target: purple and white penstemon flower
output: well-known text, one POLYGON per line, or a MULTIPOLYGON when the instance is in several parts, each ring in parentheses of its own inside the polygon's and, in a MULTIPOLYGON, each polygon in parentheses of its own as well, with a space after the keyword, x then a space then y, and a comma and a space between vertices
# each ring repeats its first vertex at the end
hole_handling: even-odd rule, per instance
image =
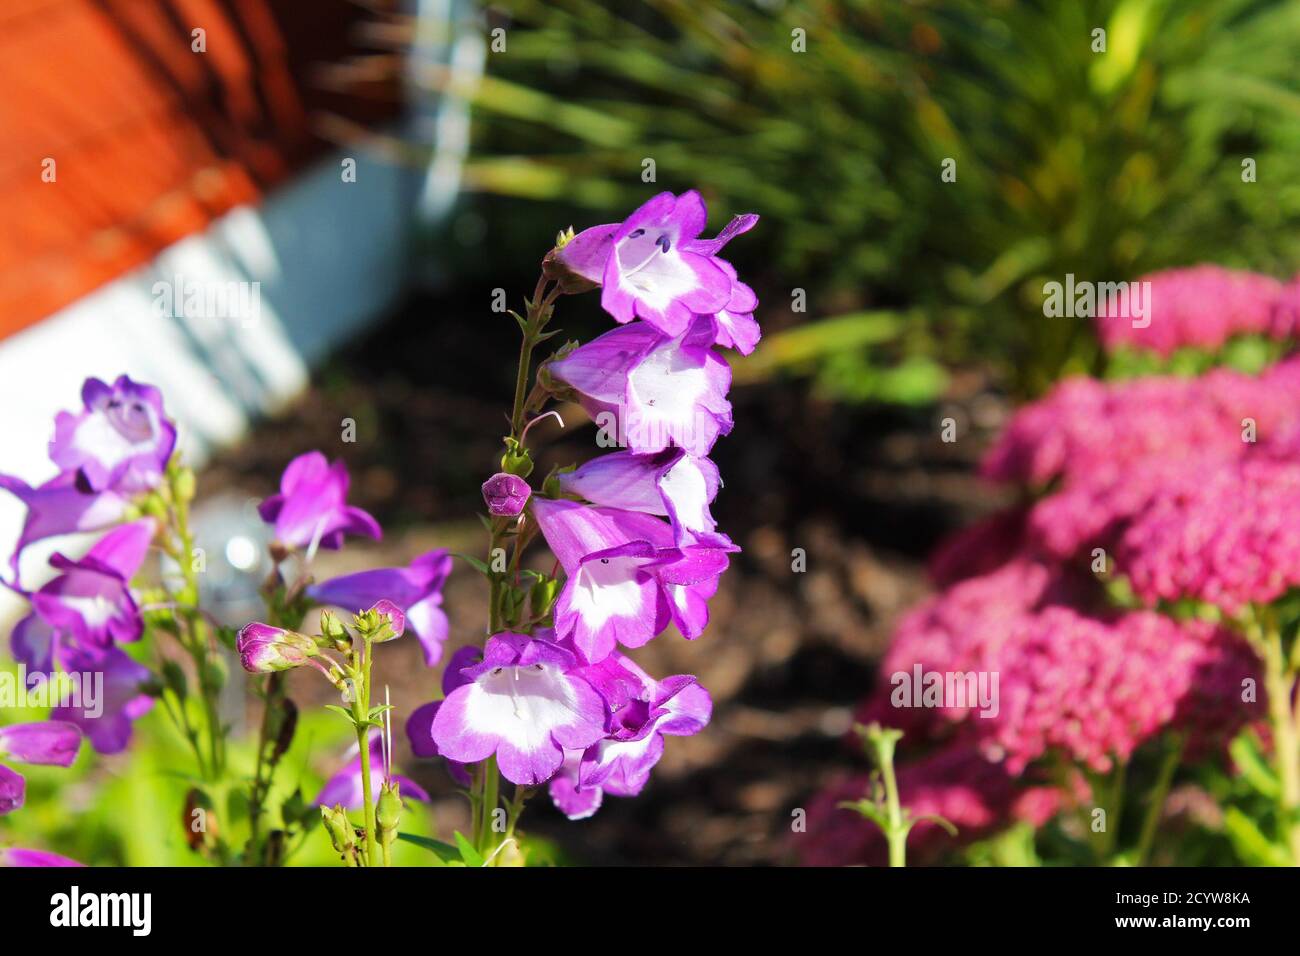
POLYGON ((618 327, 547 365, 551 374, 577 391, 580 400, 604 432, 614 427, 611 444, 622 445, 637 453, 654 453, 675 445, 699 457, 707 456, 719 436, 729 433, 733 425, 731 405, 725 397, 731 382, 731 371, 725 360, 711 349, 715 336, 711 317, 697 316, 685 330, 674 337, 665 336, 644 322, 618 327))
POLYGON ((543 262, 543 273, 523 315, 515 315, 524 337, 501 469, 483 484, 489 542, 486 560, 467 558, 489 583, 488 643, 482 652, 463 648, 444 676, 444 699, 420 706, 408 722, 408 736, 417 755, 443 757, 472 792, 471 859, 500 865, 531 789, 547 782, 553 800, 574 820, 594 814, 606 794, 626 796, 640 792, 663 751, 664 737, 697 733, 710 720, 709 694, 686 674, 655 682, 617 650, 642 646, 673 624, 688 638, 700 637, 708 623, 708 603, 737 548, 719 529, 710 509, 723 483, 709 451, 732 428, 729 367, 714 345, 751 352, 758 339, 755 295, 717 254, 728 240, 754 226, 757 216, 738 217, 713 240, 699 239, 707 215, 697 193, 657 195, 621 223, 562 232, 543 262), (548 400, 578 398, 602 430, 598 444, 624 448, 574 469, 555 468, 538 486, 527 484, 535 465, 527 442, 530 425, 546 417, 548 400), (530 391, 531 354, 542 341, 558 298, 602 287, 602 304, 621 325, 585 345, 568 343, 541 367, 530 391), (520 557, 540 533, 557 560, 550 575, 535 570, 520 557), (501 776, 517 786, 505 809, 505 829, 496 828, 501 776))
POLYGON ((709 508, 722 484, 717 465, 707 458, 695 456, 679 448, 672 448, 656 454, 643 455, 628 451, 619 451, 592 459, 574 471, 556 476, 564 493, 580 496, 593 504, 670 518, 676 542, 681 544, 689 534, 709 534, 717 527, 709 508))
POLYGON ((49 561, 61 573, 28 596, 34 611, 16 625, 11 636, 11 650, 32 672, 49 673, 58 662, 62 647, 74 647, 93 656, 117 644, 134 642, 140 638, 143 628, 142 616, 130 590, 130 581, 140 569, 157 527, 152 519, 146 518, 118 527, 99 540, 84 557, 74 560, 57 553, 49 561))
POLYGON ((617 646, 640 647, 662 632, 671 621, 671 609, 659 581, 649 569, 674 547, 670 526, 654 516, 619 509, 591 507, 565 500, 537 499, 532 507, 536 521, 567 577, 554 609, 555 629, 560 636, 571 639, 579 654, 589 662, 601 661, 617 646))
MULTIPOLYGON (((26 764, 68 767, 75 761, 82 740, 80 730, 70 723, 53 720, 0 727, 0 759, 26 764)), ((14 811, 22 807, 25 797, 25 779, 18 773, 0 762, 0 816, 14 811)))
POLYGON ((669 336, 681 335, 696 314, 712 314, 729 306, 736 273, 716 256, 730 239, 752 228, 759 218, 751 214, 735 217, 717 237, 708 241, 699 238, 707 223, 707 211, 699 194, 693 190, 676 196, 667 191, 651 198, 621 223, 593 227, 573 236, 548 257, 549 272, 562 284, 583 282, 602 286, 601 306, 621 324, 639 317, 669 336))
POLYGON ((550 793, 558 808, 573 820, 592 815, 600 806, 604 794, 628 798, 640 794, 664 751, 664 736, 690 736, 702 730, 711 719, 712 701, 707 691, 691 675, 677 675, 657 682, 623 654, 614 653, 600 663, 583 669, 582 674, 601 694, 610 710, 609 733, 582 753, 569 752, 562 773, 551 781, 550 793))
POLYGON ((435 549, 416 558, 406 567, 378 568, 338 577, 308 587, 307 594, 320 603, 338 607, 350 612, 373 605, 382 600, 389 600, 402 610, 422 648, 426 665, 435 667, 442 655, 442 648, 448 634, 448 619, 442 607, 442 588, 451 570, 452 558, 445 549, 435 549))
POLYGON ((347 469, 342 460, 330 464, 322 453, 314 451, 298 456, 286 468, 281 479, 280 492, 265 499, 259 508, 262 519, 273 525, 277 541, 287 548, 311 550, 315 547, 340 548, 346 535, 355 534, 378 539, 383 535, 379 524, 368 512, 346 503, 349 481, 347 469))
POLYGON ((602 697, 577 673, 580 663, 577 656, 550 640, 503 632, 488 639, 481 662, 461 670, 468 682, 450 693, 434 716, 431 734, 441 756, 463 763, 477 763, 494 756, 502 776, 519 786, 534 786, 545 782, 561 767, 565 749, 586 748, 605 733, 606 711, 602 697))
POLYGON ((156 387, 138 383, 123 374, 111 386, 95 378, 86 380, 82 392, 84 410, 79 413, 60 413, 55 422, 55 434, 49 448, 50 459, 63 470, 79 474, 91 491, 97 492, 112 488, 127 492, 150 491, 161 483, 166 465, 174 449, 177 435, 175 427, 165 416, 161 392, 156 387))

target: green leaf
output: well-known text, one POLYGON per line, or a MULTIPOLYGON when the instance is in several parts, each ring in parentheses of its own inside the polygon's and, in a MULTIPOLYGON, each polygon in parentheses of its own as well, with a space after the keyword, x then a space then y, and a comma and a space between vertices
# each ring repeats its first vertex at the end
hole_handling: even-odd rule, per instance
POLYGON ((484 866, 484 859, 466 838, 458 831, 453 834, 460 852, 460 858, 467 866, 480 867, 484 866))
POLYGON ((355 727, 357 722, 352 712, 338 705, 328 704, 324 707, 339 714, 345 718, 349 723, 355 727))
POLYGON ((1286 852, 1268 839, 1255 822, 1237 807, 1228 807, 1224 813, 1224 830, 1241 859, 1246 865, 1269 866, 1288 866, 1291 862, 1286 852))
POLYGON ((943 828, 948 834, 954 838, 958 836, 958 829, 952 822, 937 814, 928 813, 922 814, 910 819, 908 822, 913 825, 922 822, 931 822, 936 824, 943 828))
POLYGON ((445 863, 460 860, 460 852, 457 847, 431 838, 409 833, 399 832, 396 837, 401 840, 423 848, 433 853, 445 863))
POLYGON ((492 575, 488 565, 480 559, 465 554, 453 552, 451 556, 464 560, 486 577, 490 578, 492 575))
POLYGON ((1234 763, 1240 771, 1243 778, 1260 794, 1271 799, 1276 799, 1280 791, 1280 785, 1276 776, 1261 755, 1257 741, 1251 732, 1242 732, 1231 742, 1229 750, 1234 763))

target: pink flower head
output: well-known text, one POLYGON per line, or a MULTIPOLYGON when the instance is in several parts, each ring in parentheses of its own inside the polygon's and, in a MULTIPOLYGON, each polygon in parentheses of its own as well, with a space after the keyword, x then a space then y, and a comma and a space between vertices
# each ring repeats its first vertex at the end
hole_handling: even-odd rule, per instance
POLYGON ((341 548, 346 534, 361 534, 378 540, 382 535, 381 527, 369 513, 346 503, 349 480, 346 467, 341 460, 331 465, 322 453, 314 451, 299 456, 289 463, 281 478, 280 492, 265 499, 258 508, 263 520, 273 524, 277 541, 291 548, 309 548, 315 545, 333 549, 341 548))
POLYGON ((123 374, 110 386, 96 378, 87 379, 82 390, 84 409, 81 413, 61 413, 56 417, 54 437, 49 446, 50 458, 62 471, 80 474, 89 490, 96 492, 111 489, 126 492, 147 491, 159 485, 176 441, 176 428, 165 416, 161 394, 157 388, 134 382, 123 374))
POLYGON ((655 453, 675 444, 700 458, 707 455, 719 436, 729 433, 732 427, 731 405, 725 398, 731 382, 731 368, 710 347, 715 336, 710 318, 701 316, 675 337, 666 337, 644 322, 617 327, 549 365, 554 375, 574 388, 601 428, 616 424, 618 442, 636 453, 655 453))
POLYGON ((1117 569, 1127 576, 1136 594, 1149 604, 1190 598, 1212 604, 1231 614, 1250 603, 1269 604, 1300 582, 1300 463, 1256 457, 1202 470, 1179 481, 1153 488, 1144 508, 1125 526, 1115 554, 1117 569))
POLYGON ((1287 330, 1276 328, 1275 311, 1282 294, 1282 284, 1268 276, 1210 265, 1163 271, 1140 277, 1136 283, 1150 282, 1150 294, 1141 319, 1134 316, 1131 304, 1098 302, 1097 329, 1108 352, 1126 345, 1150 350, 1166 356, 1185 346, 1214 352, 1236 335, 1270 335, 1287 330))
POLYGON ((450 625, 442 607, 443 588, 451 569, 452 561, 450 553, 444 549, 436 549, 415 558, 408 567, 374 569, 333 578, 308 588, 308 594, 316 601, 354 613, 359 609, 373 606, 381 600, 389 600, 403 611, 422 648, 426 665, 432 667, 439 662, 450 625))
POLYGON ((503 777, 521 786, 533 786, 545 782, 560 769, 566 749, 585 749, 605 734, 606 709, 602 698, 578 672, 578 657, 552 641, 504 632, 487 640, 483 662, 461 669, 470 682, 453 690, 439 707, 432 723, 432 737, 440 754, 459 763, 477 763, 495 754, 503 777))

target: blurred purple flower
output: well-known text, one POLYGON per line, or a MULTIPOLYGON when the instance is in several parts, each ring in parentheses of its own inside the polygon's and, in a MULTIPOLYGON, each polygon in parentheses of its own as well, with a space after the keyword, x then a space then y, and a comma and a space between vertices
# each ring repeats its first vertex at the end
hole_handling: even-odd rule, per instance
POLYGON ((444 549, 436 549, 415 558, 408 567, 374 569, 333 578, 308 588, 308 594, 319 603, 335 606, 352 613, 386 599, 391 601, 404 612, 422 647, 426 665, 432 667, 439 662, 450 625, 442 608, 442 589, 453 565, 450 553, 444 549))
POLYGON ((96 378, 87 379, 82 390, 84 410, 78 413, 61 413, 56 417, 54 437, 49 446, 50 459, 63 471, 79 473, 91 491, 115 490, 125 492, 148 491, 158 486, 176 443, 176 428, 165 416, 161 393, 156 387, 137 383, 123 374, 110 386, 96 378))
MULTIPOLYGON (((361 773, 361 762, 358 748, 354 744, 350 751, 353 756, 350 762, 328 780, 316 797, 314 802, 322 807, 340 805, 349 810, 361 810, 364 806, 364 795, 361 773)), ((369 741, 372 782, 372 798, 378 793, 377 780, 387 778, 399 785, 401 797, 426 802, 430 800, 428 793, 410 778, 391 773, 391 768, 384 767, 382 741, 378 733, 372 733, 369 741)))
POLYGON ((340 460, 331 465, 320 451, 312 451, 299 456, 291 461, 282 475, 279 493, 266 498, 259 507, 261 518, 273 525, 277 542, 287 547, 308 549, 318 546, 334 549, 341 548, 346 534, 357 534, 379 539, 383 534, 376 520, 365 511, 346 503, 349 479, 345 464, 340 460))

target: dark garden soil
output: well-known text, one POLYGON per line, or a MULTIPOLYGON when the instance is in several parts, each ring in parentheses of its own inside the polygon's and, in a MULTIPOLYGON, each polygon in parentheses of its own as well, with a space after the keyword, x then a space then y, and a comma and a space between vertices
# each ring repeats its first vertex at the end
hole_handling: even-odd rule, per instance
MULTIPOLYGON (((704 637, 689 643, 670 630, 634 655, 652 674, 695 673, 712 693, 716 708, 710 728, 691 739, 670 738, 663 761, 638 800, 609 799, 594 819, 569 824, 540 796, 529 805, 524 829, 554 841, 568 861, 595 864, 779 864, 791 861, 791 816, 823 783, 861 762, 845 742, 853 706, 871 686, 876 660, 898 615, 926 592, 925 559, 940 537, 997 506, 994 493, 974 476, 974 464, 1006 408, 977 382, 957 381, 944 408, 885 410, 835 405, 810 396, 804 383, 793 379, 733 390, 735 429, 713 452, 726 482, 713 514, 742 548, 712 605, 712 622, 704 637), (958 421, 958 441, 941 442, 938 421, 949 414, 958 421), (806 554, 806 571, 793 571, 795 548, 806 554)), ((227 488, 258 497, 270 492, 289 457, 314 447, 347 460, 353 476, 352 501, 378 516, 388 532, 382 545, 356 544, 321 561, 321 574, 403 562, 431 546, 481 552, 479 484, 493 471, 512 387, 517 331, 511 319, 486 310, 491 290, 469 289, 453 297, 415 299, 391 320, 341 352, 297 403, 216 460, 203 474, 204 493, 227 488), (344 418, 356 420, 356 443, 340 441, 344 418)), ((412 642, 388 645, 378 662, 400 714, 435 696, 436 676, 422 667, 412 642)), ((454 646, 482 638, 486 588, 473 570, 459 562, 445 593, 454 646)), ((568 430, 549 422, 536 429, 542 475, 555 463, 584 460, 596 452, 593 429, 570 411, 568 430)), ((403 743, 398 762, 433 793, 440 826, 451 828, 463 817, 463 802, 440 767, 412 759, 403 743)), ((570 333, 585 340, 600 329, 594 314, 566 315, 570 333)), ((324 693, 296 674, 293 693, 304 703, 324 693)))

